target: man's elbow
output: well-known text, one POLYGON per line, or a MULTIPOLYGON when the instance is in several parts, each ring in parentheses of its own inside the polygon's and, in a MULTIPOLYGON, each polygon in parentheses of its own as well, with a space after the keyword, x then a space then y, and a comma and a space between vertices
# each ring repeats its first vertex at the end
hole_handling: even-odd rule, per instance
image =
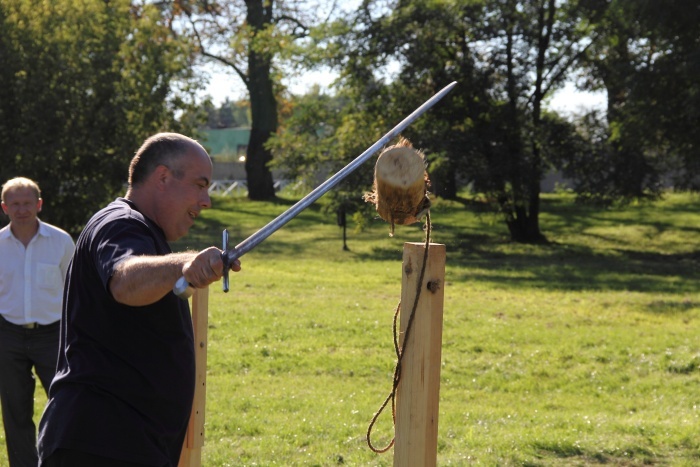
POLYGON ((132 302, 134 298, 133 290, 130 294, 127 286, 125 285, 125 281, 119 277, 119 273, 115 273, 110 279, 108 283, 108 288, 111 295, 114 300, 119 303, 125 305, 133 306, 132 302))
POLYGON ((153 288, 143 288, 143 284, 130 284, 129 281, 121 278, 116 273, 110 280, 108 285, 110 293, 115 301, 123 305, 134 307, 140 307, 150 305, 162 299, 165 294, 153 288))

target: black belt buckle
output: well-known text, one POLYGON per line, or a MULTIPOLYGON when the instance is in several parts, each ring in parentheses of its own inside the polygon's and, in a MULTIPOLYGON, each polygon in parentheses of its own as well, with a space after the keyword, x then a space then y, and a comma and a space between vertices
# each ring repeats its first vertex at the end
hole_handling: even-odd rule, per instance
POLYGON ((33 322, 35 323, 29 323, 21 325, 20 326, 26 329, 35 329, 40 327, 39 323, 33 322))

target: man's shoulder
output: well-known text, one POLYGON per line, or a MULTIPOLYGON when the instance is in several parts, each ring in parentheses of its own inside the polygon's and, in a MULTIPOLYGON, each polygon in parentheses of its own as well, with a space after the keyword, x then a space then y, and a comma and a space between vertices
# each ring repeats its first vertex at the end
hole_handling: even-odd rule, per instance
POLYGON ((103 226, 114 222, 135 220, 142 221, 143 216, 136 210, 131 205, 128 201, 122 198, 118 198, 95 213, 88 222, 85 227, 86 230, 89 229, 99 228, 103 226))
POLYGON ((12 238, 11 230, 10 229, 10 225, 8 224, 0 229, 0 245, 9 245, 12 238))
POLYGON ((54 225, 39 220, 39 231, 41 235, 48 236, 54 236, 59 237, 73 241, 71 236, 64 230, 54 225))
POLYGON ((152 230, 148 221, 136 208, 129 200, 122 198, 117 198, 92 216, 81 233, 81 237, 110 236, 117 232, 131 231, 138 232, 140 236, 152 230))
POLYGON ((87 251, 99 252, 103 250, 110 251, 121 249, 138 251, 142 254, 157 254, 162 248, 156 246, 165 242, 158 230, 138 210, 128 199, 118 198, 93 215, 83 230, 77 242, 77 249, 82 252, 87 251))

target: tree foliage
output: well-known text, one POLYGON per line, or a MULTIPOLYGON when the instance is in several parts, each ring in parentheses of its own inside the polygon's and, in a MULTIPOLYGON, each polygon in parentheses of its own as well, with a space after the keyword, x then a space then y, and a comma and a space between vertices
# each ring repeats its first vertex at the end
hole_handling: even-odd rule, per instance
MULTIPOLYGON (((442 47, 438 40, 424 42, 420 39, 405 45, 406 37, 414 33, 417 23, 424 27, 425 18, 405 18, 390 24, 377 22, 373 17, 373 8, 366 3, 349 22, 337 22, 328 29, 340 40, 329 48, 341 51, 330 56, 330 62, 342 69, 339 91, 335 96, 323 95, 319 89, 293 102, 294 109, 279 135, 271 143, 278 166, 290 168, 293 175, 301 168, 317 173, 329 174, 342 168, 363 152, 429 97, 458 75, 454 72, 423 82, 406 74, 389 85, 383 81, 381 72, 373 71, 385 69, 389 55, 384 49, 391 50, 404 44, 406 53, 413 53, 422 70, 431 70, 431 64, 448 60, 455 55, 442 47)), ((427 155, 432 159, 443 157, 447 161, 450 148, 457 149, 464 140, 451 139, 449 117, 468 120, 463 109, 472 115, 478 114, 478 105, 468 107, 448 104, 453 99, 459 102, 477 100, 470 93, 474 88, 458 87, 450 96, 431 110, 429 115, 415 123, 403 134, 417 147, 435 149, 427 155), (426 120, 432 122, 432 126, 424 127, 426 120)), ((333 206, 342 204, 347 211, 363 209, 362 194, 371 186, 373 166, 369 163, 357 168, 330 196, 335 199, 333 206)), ((442 182, 435 187, 443 192, 456 187, 454 182, 448 188, 442 182)), ((446 11, 442 17, 432 19, 437 23, 452 19, 446 11)), ((456 121, 453 125, 462 125, 463 121, 456 121)), ((447 175, 455 175, 446 169, 447 175)), ((448 30, 451 24, 443 27, 448 30)))
POLYGON ((43 218, 76 234, 93 211, 123 191, 129 161, 145 137, 162 130, 189 132, 175 120, 177 110, 186 105, 173 91, 175 79, 184 84, 179 89, 185 91, 190 64, 186 48, 172 38, 159 10, 153 5, 136 5, 124 0, 105 2, 96 0, 74 1, 0 0, 0 49, 3 65, 0 76, 0 177, 4 180, 17 176, 27 176, 37 181, 42 188, 44 201, 43 218))
MULTIPOLYGON (((321 143, 325 158, 348 162, 350 157, 339 144, 343 134, 353 133, 356 140, 378 136, 377 126, 388 127, 450 81, 458 81, 458 87, 426 116, 407 129, 404 135, 427 153, 434 193, 444 197, 456 197, 458 187, 468 183, 500 210, 513 240, 531 243, 546 240, 539 227, 540 183, 548 172, 559 169, 573 182, 580 199, 606 203, 658 196, 669 182, 677 188, 699 189, 698 131, 700 39, 695 26, 700 18, 700 4, 679 0, 661 3, 650 0, 584 0, 561 2, 554 0, 398 0, 394 1, 366 0, 346 22, 346 33, 338 36, 336 47, 343 52, 334 56, 332 62, 341 72, 340 95, 352 103, 330 119, 326 111, 317 116, 336 130, 318 141, 319 134, 292 149, 292 137, 286 136, 287 147, 278 139, 277 149, 283 159, 285 147, 300 163, 303 144, 321 143), (549 97, 566 82, 574 80, 585 90, 604 90, 609 100, 605 115, 592 112, 573 122, 546 109, 549 97)), ((310 125, 301 125, 292 131, 309 131, 310 125)))
MULTIPOLYGON (((272 166, 284 173, 286 177, 299 180, 309 189, 314 188, 359 156, 389 129, 383 126, 387 123, 381 118, 370 120, 356 118, 356 102, 351 95, 344 94, 332 95, 321 92, 320 87, 315 86, 305 95, 293 98, 288 107, 288 114, 283 114, 283 123, 278 133, 268 141, 268 146, 275 156, 272 166)), ((341 207, 347 213, 370 211, 362 200, 362 196, 373 176, 373 167, 369 164, 364 164, 351 173, 333 190, 326 195, 330 199, 326 209, 333 211, 341 207)))
POLYGON ((250 127, 250 103, 246 100, 232 101, 227 98, 217 107, 209 100, 207 100, 194 110, 194 114, 183 115, 183 118, 190 119, 194 123, 198 123, 209 129, 221 129, 225 128, 250 127), (204 114, 204 119, 198 115, 199 111, 204 114))
POLYGON ((428 97, 454 79, 459 86, 427 116, 407 129, 404 136, 428 154, 434 189, 441 196, 456 197, 458 184, 471 182, 497 204, 514 240, 528 242, 545 240, 539 229, 540 181, 551 165, 544 136, 549 120, 544 117, 543 106, 547 97, 565 81, 591 44, 590 23, 602 2, 591 1, 571 4, 552 1, 446 1, 406 0, 387 2, 366 0, 350 22, 350 33, 340 38, 344 52, 335 62, 342 70, 343 91, 352 98, 354 116, 345 121, 376 121, 380 116, 395 121, 415 108, 428 97))
MULTIPOLYGON (((265 199, 275 196, 269 166, 274 165, 313 184, 347 164, 435 92, 451 81, 459 82, 451 94, 405 131, 404 136, 427 154, 433 192, 449 199, 457 196, 459 187, 468 183, 498 208, 514 241, 533 242, 545 240, 539 225, 540 181, 549 170, 559 169, 572 179, 581 198, 605 201, 659 196, 664 185, 700 189, 698 148, 700 37, 695 30, 700 18, 700 6, 687 0, 574 0, 364 0, 356 11, 330 24, 318 12, 331 12, 333 6, 319 0, 259 0, 135 2, 0 0, 0 171, 3 179, 22 174, 38 180, 45 192, 45 218, 75 233, 93 210, 122 190, 128 160, 145 136, 164 129, 188 132, 203 119, 220 128, 242 120, 241 105, 205 106, 190 111, 184 97, 196 87, 191 70, 192 50, 233 70, 249 90, 252 133, 246 164, 251 199, 265 199), (565 82, 574 79, 581 88, 605 90, 609 100, 605 114, 590 114, 573 123, 547 110, 547 100, 565 82), (341 72, 335 96, 318 88, 306 96, 291 96, 281 84, 283 74, 316 66, 321 59, 341 72)), ((346 180, 333 196, 357 202, 372 178, 369 163, 346 180)))
POLYGON ((579 174, 588 168, 589 160, 606 160, 608 170, 598 172, 596 178, 587 177, 588 183, 576 187, 583 196, 607 203, 617 199, 657 197, 669 182, 676 188, 700 189, 700 181, 696 175, 700 166, 697 150, 700 134, 696 129, 700 116, 700 85, 697 77, 700 70, 700 39, 695 28, 700 20, 700 6, 695 2, 676 0, 661 3, 648 0, 611 0, 610 6, 595 27, 601 39, 591 48, 584 74, 580 78, 581 84, 589 89, 604 89, 607 95, 607 106, 605 119, 606 139, 602 154, 593 152, 577 166, 571 167, 579 174))

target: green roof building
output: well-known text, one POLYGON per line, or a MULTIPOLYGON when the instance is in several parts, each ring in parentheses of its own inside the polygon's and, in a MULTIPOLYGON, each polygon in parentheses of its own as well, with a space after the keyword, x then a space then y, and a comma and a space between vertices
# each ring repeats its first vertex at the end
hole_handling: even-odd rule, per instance
POLYGON ((208 151, 213 160, 224 162, 244 161, 250 136, 250 128, 228 128, 224 129, 201 130, 202 138, 202 143, 208 151))

